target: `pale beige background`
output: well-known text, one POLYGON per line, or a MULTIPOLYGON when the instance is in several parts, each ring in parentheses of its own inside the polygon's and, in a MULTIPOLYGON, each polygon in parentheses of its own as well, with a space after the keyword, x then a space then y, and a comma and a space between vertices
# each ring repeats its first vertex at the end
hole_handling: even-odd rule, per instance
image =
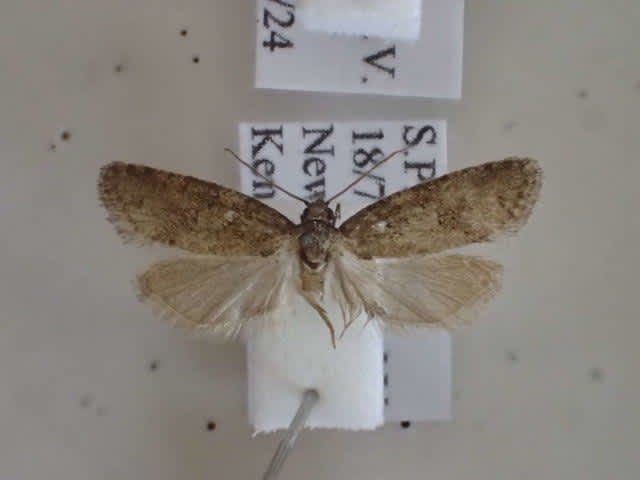
POLYGON ((277 435, 252 439, 246 423, 244 361, 241 347, 210 345, 190 339, 157 320, 135 300, 128 280, 155 252, 122 245, 96 204, 95 176, 101 164, 119 159, 179 170, 230 185, 237 184, 237 167, 222 155, 222 147, 235 144, 237 121, 422 118, 450 118, 450 162, 453 169, 514 154, 540 158, 547 176, 540 208, 520 238, 494 249, 509 267, 505 292, 474 327, 455 336, 455 419, 451 423, 414 425, 409 431, 396 426, 365 434, 319 431, 306 434, 286 468, 283 479, 493 479, 633 480, 640 474, 638 269, 640 149, 640 5, 637 0, 467 1, 463 102, 260 91, 253 90, 254 8, 253 0, 4 0, 0 7, 0 478, 9 480, 186 479, 257 479, 277 445, 277 435), (217 421, 217 431, 206 431, 208 420, 217 421), (66 128, 72 134, 66 143, 59 138, 66 128))

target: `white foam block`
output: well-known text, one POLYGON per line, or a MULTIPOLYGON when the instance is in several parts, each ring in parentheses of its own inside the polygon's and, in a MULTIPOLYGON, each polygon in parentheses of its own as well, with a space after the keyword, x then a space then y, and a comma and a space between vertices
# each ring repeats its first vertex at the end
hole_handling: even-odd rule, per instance
POLYGON ((298 15, 304 27, 309 30, 334 34, 363 35, 390 39, 409 40, 416 40, 420 33, 422 0, 297 0, 298 15))
POLYGON ((283 319, 279 329, 265 332, 250 338, 247 343, 249 382, 249 417, 256 433, 265 433, 288 427, 306 389, 313 388, 319 392, 319 401, 311 413, 306 425, 310 428, 332 428, 354 430, 372 430, 384 424, 383 375, 383 335, 374 321, 365 326, 366 319, 362 318, 349 328, 334 350, 331 345, 328 329, 315 312, 302 300, 295 305, 293 315, 283 319))
MULTIPOLYGON (((247 340, 248 385, 250 421, 257 433, 287 428, 306 388, 317 388, 320 393, 320 402, 314 409, 308 426, 357 430, 375 428, 383 422, 385 394, 389 401, 387 408, 394 418, 417 420, 448 418, 447 394, 450 390, 450 345, 447 333, 438 334, 421 341, 419 337, 388 337, 386 347, 381 334, 373 322, 363 328, 362 321, 349 329, 335 351, 331 347, 328 331, 321 319, 303 300, 295 304, 296 313, 282 320, 279 330, 267 332, 247 340), (383 358, 385 348, 388 353, 387 371, 391 386, 385 393, 383 358)), ((240 154, 257 169, 291 192, 306 198, 332 195, 358 176, 363 170, 389 153, 410 144, 415 144, 414 148, 381 167, 340 199, 344 218, 380 198, 446 172, 446 123, 438 120, 413 120, 404 122, 354 122, 350 123, 318 122, 278 124, 240 124, 240 154)), ((303 206, 283 195, 247 169, 241 169, 241 191, 274 207, 297 223, 303 206)), ((341 318, 329 304, 328 311, 337 326, 341 326, 341 318)))

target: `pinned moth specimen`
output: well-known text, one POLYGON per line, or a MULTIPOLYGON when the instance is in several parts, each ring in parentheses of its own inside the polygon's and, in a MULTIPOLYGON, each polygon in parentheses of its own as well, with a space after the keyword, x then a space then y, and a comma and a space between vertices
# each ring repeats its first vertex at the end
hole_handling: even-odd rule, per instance
MULTIPOLYGON (((297 295, 305 299, 326 325, 335 347, 337 331, 324 302, 331 301, 339 307, 343 331, 363 313, 391 328, 440 327, 450 329, 469 322, 478 308, 494 296, 501 286, 502 267, 496 262, 474 256, 445 253, 449 249, 492 240, 501 235, 518 231, 526 222, 538 197, 542 175, 538 163, 531 159, 512 158, 460 170, 391 195, 363 209, 338 226, 339 211, 330 204, 366 175, 329 199, 310 202, 273 185, 306 205, 297 224, 255 199, 214 183, 141 165, 112 163, 102 168, 99 178, 99 197, 122 238, 144 244, 153 243, 180 248, 189 254, 157 262, 136 278, 140 296, 180 324, 232 337, 275 325, 297 295)), ((373 170, 392 157, 397 151, 371 169, 373 170)))

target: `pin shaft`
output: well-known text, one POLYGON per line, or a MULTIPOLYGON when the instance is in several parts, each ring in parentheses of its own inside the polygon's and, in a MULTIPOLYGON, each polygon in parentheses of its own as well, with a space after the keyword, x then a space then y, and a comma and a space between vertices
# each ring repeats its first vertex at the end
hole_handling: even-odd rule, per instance
POLYGON ((319 393, 315 390, 308 390, 304 392, 301 404, 276 452, 273 457, 269 466, 263 477, 263 480, 276 480, 286 459, 294 446, 298 436, 302 430, 313 408, 319 399, 319 393))

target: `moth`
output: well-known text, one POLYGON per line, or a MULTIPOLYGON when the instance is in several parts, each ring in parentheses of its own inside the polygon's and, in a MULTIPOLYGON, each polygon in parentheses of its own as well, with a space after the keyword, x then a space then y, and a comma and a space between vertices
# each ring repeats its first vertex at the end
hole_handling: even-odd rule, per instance
POLYGON ((178 324, 232 337, 275 326, 296 295, 304 298, 326 325, 334 348, 338 336, 335 324, 324 304, 330 300, 339 307, 343 332, 363 313, 394 329, 441 327, 449 329, 468 323, 478 309, 501 289, 502 265, 476 256, 446 252, 451 249, 475 243, 491 241, 504 234, 515 233, 527 222, 538 197, 542 181, 542 171, 535 159, 511 158, 460 170, 383 198, 339 224, 339 206, 332 209, 332 202, 372 171, 400 151, 388 156, 360 178, 327 200, 306 201, 274 184, 276 188, 305 204, 298 225, 260 201, 218 184, 141 165, 110 163, 101 169, 98 183, 99 197, 118 233, 126 240, 143 244, 156 243, 184 250, 188 254, 156 262, 136 278, 140 296, 178 324))

